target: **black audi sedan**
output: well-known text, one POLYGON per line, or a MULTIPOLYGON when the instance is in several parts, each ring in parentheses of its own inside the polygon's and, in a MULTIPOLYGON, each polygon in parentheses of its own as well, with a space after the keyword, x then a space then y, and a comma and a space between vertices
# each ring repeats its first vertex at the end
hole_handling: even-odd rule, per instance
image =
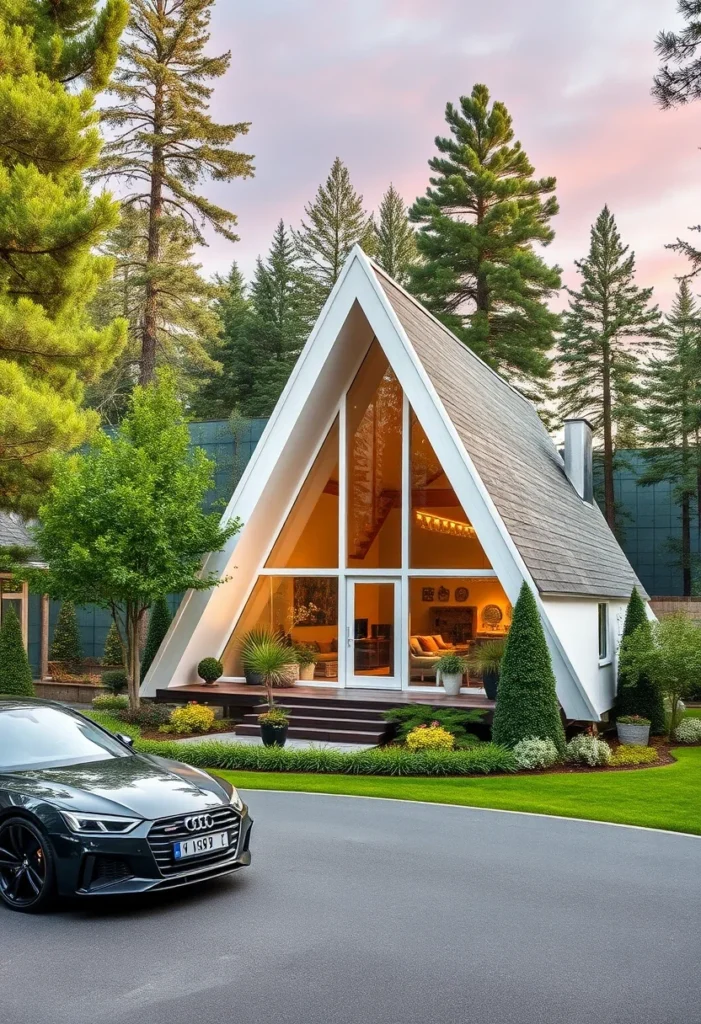
POLYGON ((110 733, 82 715, 56 703, 28 698, 0 698, 0 899, 10 909, 33 913, 45 909, 55 895, 84 897, 140 893, 183 886, 232 872, 251 862, 249 847, 252 820, 236 790, 228 782, 178 762, 134 752, 130 738, 110 733))

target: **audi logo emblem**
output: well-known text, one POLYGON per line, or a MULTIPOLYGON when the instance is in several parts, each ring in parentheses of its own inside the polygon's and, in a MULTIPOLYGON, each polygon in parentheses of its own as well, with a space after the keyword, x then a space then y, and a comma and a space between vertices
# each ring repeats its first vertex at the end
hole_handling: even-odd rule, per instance
POLYGON ((191 832, 194 832, 213 828, 215 823, 212 814, 203 814, 186 818, 184 823, 187 830, 191 832))

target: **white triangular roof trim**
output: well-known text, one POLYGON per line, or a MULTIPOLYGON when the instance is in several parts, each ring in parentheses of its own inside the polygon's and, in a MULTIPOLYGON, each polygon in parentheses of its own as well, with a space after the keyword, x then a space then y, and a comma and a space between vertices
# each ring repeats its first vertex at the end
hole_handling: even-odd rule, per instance
MULTIPOLYGON (((481 544, 510 601, 514 604, 524 580, 536 597, 558 680, 558 695, 567 716, 574 719, 598 719, 598 715, 551 622, 531 576, 479 474, 377 278, 375 268, 357 245, 346 263, 324 307, 222 518, 224 523, 237 516, 254 531, 253 516, 275 473, 280 473, 285 448, 303 417, 310 417, 312 397, 331 358, 351 309, 357 301, 419 420, 479 538, 481 544)), ((222 653, 278 530, 255 565, 239 565, 239 569, 249 575, 245 597, 239 585, 235 601, 227 599, 228 582, 211 591, 187 593, 142 687, 143 695, 153 695, 156 689, 196 681, 196 666, 201 657, 222 653)), ((237 571, 236 553, 240 540, 249 536, 245 529, 230 540, 224 550, 207 557, 203 569, 225 579, 237 571)), ((306 463, 296 468, 295 495, 302 486, 308 467, 306 463)), ((311 448, 320 445, 330 422, 321 427, 317 424, 311 448)), ((348 384, 347 380, 329 402, 335 407, 348 384)), ((356 355, 355 370, 365 356, 365 349, 356 355)))

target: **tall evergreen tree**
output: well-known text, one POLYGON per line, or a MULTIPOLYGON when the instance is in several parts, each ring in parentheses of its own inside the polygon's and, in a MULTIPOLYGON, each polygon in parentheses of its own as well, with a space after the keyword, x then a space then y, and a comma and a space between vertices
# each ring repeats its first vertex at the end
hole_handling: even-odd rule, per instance
MULTIPOLYGON (((645 675, 639 675, 633 684, 626 684, 622 671, 619 669, 616 701, 614 711, 616 717, 631 715, 638 715, 650 719, 652 733, 661 735, 665 730, 665 716, 663 696, 659 688, 645 675)), ((626 639, 640 628, 649 631, 650 625, 646 612, 644 603, 637 589, 634 586, 627 608, 621 642, 625 646, 626 639)))
POLYGON ((289 377, 306 338, 310 325, 308 288, 298 267, 295 247, 284 224, 279 221, 266 261, 258 259, 249 298, 245 298, 240 273, 234 267, 228 288, 227 309, 223 312, 224 338, 217 354, 223 366, 222 374, 212 378, 204 387, 194 406, 197 415, 206 416, 219 409, 224 396, 229 405, 221 411, 227 416, 235 409, 243 416, 269 416, 289 377))
POLYGON ((68 600, 62 603, 55 627, 50 652, 51 661, 62 661, 74 666, 79 665, 83 658, 83 654, 77 618, 74 604, 68 600))
MULTIPOLYGON (((656 50, 663 63, 654 80, 653 94, 663 109, 684 105, 701 97, 701 58, 697 54, 701 39, 701 0, 678 0, 677 9, 684 19, 685 25, 680 32, 661 31, 656 39, 656 50)), ((667 247, 684 255, 691 261, 693 275, 701 271, 701 251, 695 246, 680 238, 667 247)), ((690 230, 701 231, 701 225, 693 225, 690 230)))
POLYGON ((95 330, 86 313, 86 306, 111 269, 109 260, 94 255, 93 249, 118 220, 118 207, 107 194, 91 195, 82 178, 98 160, 101 144, 93 102, 95 93, 82 86, 102 87, 110 74, 117 40, 128 12, 125 0, 110 0, 97 15, 97 0, 66 0, 59 5, 31 0, 0 0, 0 173, 0 506, 33 511, 52 475, 56 454, 80 445, 97 425, 98 417, 80 409, 84 385, 108 368, 124 343, 124 325, 117 321, 95 330))
POLYGON ((2 677, 0 685, 0 691, 4 694, 23 696, 34 696, 35 694, 31 670, 24 645, 20 621, 11 605, 4 612, 0 626, 0 665, 2 665, 2 677))
POLYGON ((411 272, 411 289, 460 339, 499 372, 521 384, 547 378, 550 373, 549 352, 553 347, 559 317, 547 307, 547 301, 560 287, 560 269, 548 266, 533 246, 549 244, 555 236, 549 221, 558 211, 554 177, 534 178, 534 169, 519 142, 514 142, 512 119, 503 103, 491 101, 485 85, 475 85, 470 96, 461 97, 457 108, 448 102, 445 115, 452 135, 435 139, 439 155, 428 161, 433 174, 425 196, 417 199, 410 212, 411 219, 421 226, 416 238, 420 259, 411 272))
POLYGON ((410 224, 407 210, 403 200, 392 183, 380 202, 375 255, 376 262, 394 279, 402 284, 406 283, 410 271, 417 259, 416 239, 410 224))
POLYGON ((103 111, 103 121, 115 131, 112 140, 106 145, 100 173, 104 177, 115 177, 128 187, 125 203, 146 211, 147 223, 145 298, 141 330, 140 383, 148 383, 154 375, 159 345, 159 326, 165 320, 161 307, 167 299, 168 283, 164 283, 160 271, 165 233, 173 217, 183 217, 197 243, 204 244, 203 226, 207 225, 228 239, 235 242, 235 214, 210 202, 196 189, 207 178, 224 182, 253 175, 252 158, 231 148, 237 137, 248 132, 249 123, 217 124, 206 111, 213 91, 209 83, 225 75, 232 55, 208 56, 205 52, 210 37, 209 24, 214 0, 132 0, 130 21, 112 89, 119 102, 103 111))
POLYGON ((586 258, 574 263, 581 276, 580 290, 569 289, 570 299, 569 308, 564 317, 558 357, 562 381, 559 396, 561 416, 587 415, 603 450, 605 514, 611 530, 617 529, 614 490, 615 449, 630 446, 638 416, 637 405, 640 394, 640 355, 646 350, 646 339, 661 335, 661 318, 657 306, 651 306, 652 288, 639 288, 635 283, 635 255, 622 242, 613 216, 605 205, 591 230, 590 250, 586 258))
POLYGON ((371 254, 374 249, 374 228, 372 217, 363 209, 363 197, 354 191, 347 168, 337 156, 324 185, 320 185, 313 201, 305 206, 307 221, 303 220, 299 231, 294 232, 294 239, 304 272, 312 287, 312 312, 314 318, 330 293, 353 246, 359 244, 371 254))
POLYGON ((156 279, 159 293, 157 312, 157 364, 168 366, 174 371, 182 398, 187 401, 201 371, 210 374, 219 368, 215 360, 217 339, 221 327, 216 308, 219 289, 216 283, 205 280, 193 256, 194 238, 183 217, 163 217, 161 224, 160 262, 150 270, 148 262, 148 215, 146 211, 128 206, 124 208, 121 224, 111 234, 103 251, 114 260, 115 275, 100 288, 91 308, 96 323, 108 322, 115 316, 123 316, 129 324, 128 344, 114 368, 89 389, 87 399, 107 422, 117 422, 125 412, 129 395, 139 378, 143 328, 149 283, 156 279))
POLYGON ((642 451, 648 467, 638 481, 643 484, 653 484, 665 480, 671 483, 674 496, 681 509, 681 531, 680 554, 684 596, 692 594, 692 552, 691 535, 692 503, 697 502, 697 539, 701 541, 701 372, 701 317, 687 280, 682 280, 670 314, 666 318, 665 340, 661 353, 651 359, 646 373, 645 436, 646 448, 642 451))
POLYGON ((166 597, 161 597, 156 599, 151 608, 149 619, 147 636, 141 666, 141 680, 143 680, 154 659, 171 623, 171 616, 166 597))

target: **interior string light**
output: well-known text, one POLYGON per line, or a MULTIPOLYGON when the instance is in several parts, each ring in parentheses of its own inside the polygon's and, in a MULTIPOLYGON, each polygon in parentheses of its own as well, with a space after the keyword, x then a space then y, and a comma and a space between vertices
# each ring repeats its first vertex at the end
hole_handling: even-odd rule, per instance
POLYGON ((432 515, 424 512, 416 511, 415 516, 416 523, 420 528, 444 534, 472 539, 476 537, 476 532, 472 526, 468 524, 450 519, 432 515))

